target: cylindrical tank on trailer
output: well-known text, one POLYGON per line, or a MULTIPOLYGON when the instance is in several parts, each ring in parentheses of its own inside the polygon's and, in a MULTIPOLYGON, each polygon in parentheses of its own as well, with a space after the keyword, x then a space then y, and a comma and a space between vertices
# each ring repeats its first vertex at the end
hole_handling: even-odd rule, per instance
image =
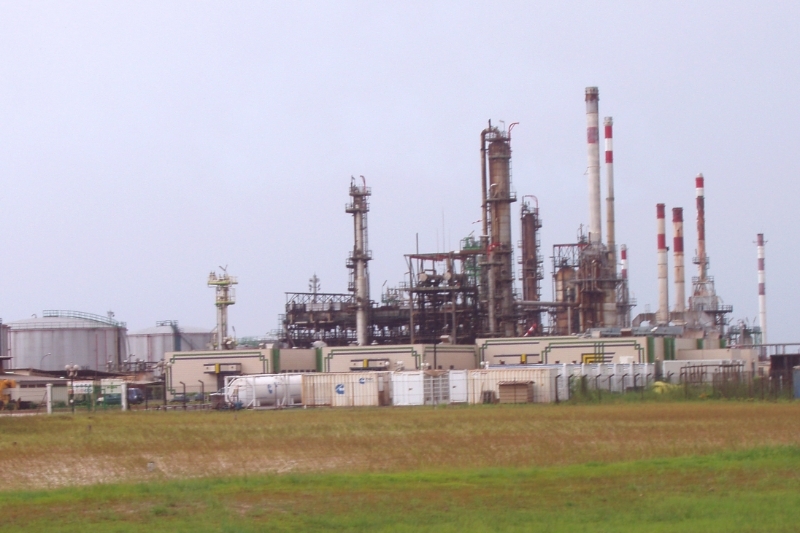
POLYGON ((227 403, 232 404, 241 403, 243 407, 254 407, 300 405, 302 398, 302 374, 272 374, 270 375, 253 375, 236 377, 230 380, 225 389, 225 399, 227 403))

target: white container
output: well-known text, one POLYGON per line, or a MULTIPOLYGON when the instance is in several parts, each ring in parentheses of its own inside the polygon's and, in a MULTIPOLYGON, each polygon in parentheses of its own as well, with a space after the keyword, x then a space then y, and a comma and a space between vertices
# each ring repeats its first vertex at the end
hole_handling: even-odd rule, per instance
POLYGON ((395 372, 391 374, 392 394, 392 405, 399 406, 424 405, 425 401, 424 373, 421 371, 415 371, 411 372, 395 372))
MULTIPOLYGON (((469 371, 468 388, 469 403, 474 404, 483 403, 486 392, 492 393, 495 399, 499 398, 499 384, 512 382, 533 383, 533 403, 548 403, 556 401, 556 379, 560 374, 561 367, 539 367, 537 368, 489 369, 469 371)), ((564 380, 562 376, 559 380, 564 380)))
POLYGON ((266 375, 253 375, 232 377, 226 379, 225 398, 229 404, 241 403, 245 408, 270 406, 279 407, 301 404, 302 386, 302 376, 298 374, 268 374, 266 375))
POLYGON ((343 407, 366 406, 377 406, 381 404, 381 396, 388 385, 387 372, 355 372, 353 373, 334 373, 302 374, 302 404, 309 406, 326 406, 343 407))

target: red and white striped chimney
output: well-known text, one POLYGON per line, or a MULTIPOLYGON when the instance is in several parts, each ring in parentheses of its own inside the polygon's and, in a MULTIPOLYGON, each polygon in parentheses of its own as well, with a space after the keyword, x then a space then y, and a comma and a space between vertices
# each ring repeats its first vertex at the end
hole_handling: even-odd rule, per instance
POLYGON ((674 311, 677 313, 684 313, 686 309, 685 276, 684 253, 683 208, 673 208, 673 228, 674 236, 673 240, 675 300, 674 311))
POLYGON ((612 117, 605 117, 604 122, 605 154, 607 189, 606 210, 607 208, 607 244, 610 261, 615 273, 616 271, 615 226, 614 191, 613 147, 613 121, 612 117))
POLYGON ((623 279, 627 279, 628 275, 627 247, 623 244, 620 249, 621 259, 621 276, 623 279))
POLYGON ((585 96, 587 119, 587 142, 588 164, 589 208, 589 238, 591 244, 602 244, 601 218, 601 196, 599 150, 599 123, 598 108, 599 92, 597 87, 586 87, 585 96))
POLYGON ((698 266, 698 274, 700 282, 705 282, 707 278, 708 260, 706 253, 705 230, 704 193, 704 179, 701 172, 696 178, 696 197, 697 219, 697 230, 698 234, 697 255, 696 262, 698 266))
POLYGON ((762 344, 767 344, 766 302, 765 289, 765 257, 764 234, 757 234, 758 278, 759 310, 759 319, 761 331, 761 340, 762 344))
POLYGON ((659 304, 656 316, 656 320, 658 324, 667 324, 669 320, 667 254, 665 227, 665 204, 657 204, 657 218, 658 276, 659 304))

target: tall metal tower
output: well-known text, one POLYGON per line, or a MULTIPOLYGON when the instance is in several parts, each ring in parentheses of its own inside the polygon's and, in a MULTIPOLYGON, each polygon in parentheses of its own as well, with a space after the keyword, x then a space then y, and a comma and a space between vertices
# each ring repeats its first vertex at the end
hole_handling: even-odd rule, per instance
POLYGON ((355 178, 351 178, 350 192, 351 202, 346 205, 346 212, 353 215, 354 225, 354 246, 353 250, 347 259, 346 265, 351 271, 351 280, 348 288, 354 292, 356 309, 356 329, 357 343, 362 346, 367 345, 369 340, 368 329, 368 313, 370 306, 368 269, 368 263, 372 258, 368 246, 367 215, 369 210, 368 199, 372 191, 367 187, 364 176, 360 176, 362 181, 362 186, 356 185, 355 178))
POLYGON ((507 133, 490 124, 481 134, 482 210, 483 247, 486 253, 482 265, 488 272, 485 294, 488 321, 486 334, 493 336, 503 336, 510 337, 515 335, 517 323, 514 307, 512 256, 513 252, 511 236, 511 204, 517 200, 511 186, 511 161, 510 133, 515 123, 510 124, 507 133))
POLYGON ((208 285, 215 287, 216 296, 215 303, 217 310, 217 323, 215 345, 215 349, 220 350, 229 349, 233 347, 231 341, 228 337, 228 306, 235 304, 235 289, 231 286, 239 283, 237 278, 229 275, 226 268, 220 267, 222 271, 222 275, 218 275, 213 271, 209 274, 208 285))

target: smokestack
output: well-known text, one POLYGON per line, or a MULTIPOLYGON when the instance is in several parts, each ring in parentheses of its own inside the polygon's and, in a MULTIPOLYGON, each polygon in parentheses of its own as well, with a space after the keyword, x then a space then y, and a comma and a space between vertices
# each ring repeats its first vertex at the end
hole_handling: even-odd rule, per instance
POLYGON ((764 234, 757 234, 758 278, 759 310, 759 319, 761 331, 761 341, 763 345, 767 343, 766 305, 765 286, 765 257, 764 234))
POLYGON ((611 116, 604 119, 605 152, 606 173, 607 183, 607 243, 610 261, 616 274, 615 224, 614 195, 613 147, 613 120, 611 116))
POLYGON ((656 316, 656 320, 658 324, 667 324, 669 320, 668 293, 667 253, 665 230, 665 204, 657 204, 657 222, 658 270, 659 304, 656 316))
POLYGON ((673 240, 674 270, 675 304, 674 309, 676 313, 684 313, 686 308, 684 253, 683 208, 673 208, 673 226, 674 236, 673 240))
POLYGON ((696 178, 696 197, 697 219, 698 242, 697 247, 697 257, 695 262, 698 264, 698 275, 700 283, 707 281, 707 274, 708 260, 706 254, 705 231, 704 196, 704 179, 701 172, 696 178))
POLYGON ((626 245, 621 245, 620 251, 621 255, 620 254, 621 260, 621 276, 623 279, 627 279, 628 275, 627 248, 626 245))
POLYGON ((601 219, 601 208, 599 150, 598 87, 587 87, 585 91, 587 122, 588 161, 589 209, 589 228, 591 244, 602 244, 601 219))

